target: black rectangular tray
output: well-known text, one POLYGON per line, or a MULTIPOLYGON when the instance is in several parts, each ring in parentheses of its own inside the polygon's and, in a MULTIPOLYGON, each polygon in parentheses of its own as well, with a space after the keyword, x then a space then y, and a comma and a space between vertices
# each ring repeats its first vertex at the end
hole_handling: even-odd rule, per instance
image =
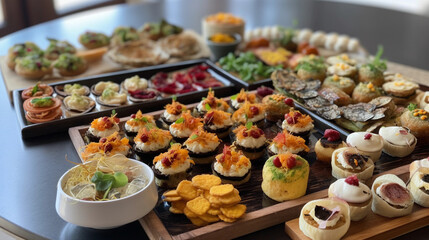
MULTIPOLYGON (((166 97, 139 103, 130 103, 126 105, 118 107, 113 107, 109 109, 101 110, 99 104, 97 103, 96 109, 90 112, 71 117, 64 116, 60 119, 48 122, 35 124, 28 122, 25 117, 25 112, 22 106, 23 102, 21 95, 23 89, 13 91, 13 97, 14 105, 21 130, 22 138, 29 138, 53 133, 66 131, 71 127, 90 123, 93 119, 104 116, 110 116, 112 109, 116 110, 118 117, 128 116, 140 109, 144 112, 149 112, 162 109, 167 104, 171 102, 171 97, 166 97)), ((177 63, 154 66, 111 73, 66 81, 59 82, 49 85, 53 87, 67 83, 76 83, 90 87, 100 81, 111 81, 119 84, 127 78, 137 75, 144 78, 149 79, 158 72, 171 72, 187 68, 196 65, 204 63, 209 66, 209 71, 213 76, 224 84, 225 86, 213 88, 217 97, 224 97, 232 95, 234 89, 234 85, 226 74, 212 64, 206 59, 198 59, 177 63)), ((196 102, 207 95, 208 89, 191 92, 177 95, 177 100, 185 104, 196 102)), ((90 97, 95 99, 91 92, 90 97)))

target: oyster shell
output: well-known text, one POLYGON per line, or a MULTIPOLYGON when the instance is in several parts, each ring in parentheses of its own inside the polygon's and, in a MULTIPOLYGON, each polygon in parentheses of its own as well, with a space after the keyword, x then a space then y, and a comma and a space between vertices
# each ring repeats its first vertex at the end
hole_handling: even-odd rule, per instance
POLYGON ((82 113, 86 113, 92 111, 95 107, 96 104, 94 100, 91 98, 87 96, 79 96, 86 99, 90 103, 84 108, 78 108, 69 104, 69 103, 72 98, 72 96, 68 96, 64 98, 63 102, 65 109, 71 112, 82 114, 82 113))

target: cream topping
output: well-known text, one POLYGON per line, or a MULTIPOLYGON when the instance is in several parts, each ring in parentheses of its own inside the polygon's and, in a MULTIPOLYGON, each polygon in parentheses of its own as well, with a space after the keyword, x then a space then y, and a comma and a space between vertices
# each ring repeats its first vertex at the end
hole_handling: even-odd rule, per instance
POLYGON ((406 146, 410 146, 414 144, 416 140, 415 136, 410 133, 404 128, 402 127, 393 126, 389 127, 382 127, 379 131, 380 136, 386 141, 395 145, 406 146))
POLYGON ((351 185, 345 182, 345 178, 341 179, 339 179, 330 186, 330 188, 335 196, 348 202, 353 203, 362 203, 369 200, 371 197, 371 191, 368 186, 364 184, 359 182, 359 186, 351 185))
POLYGON ((240 165, 240 167, 238 167, 235 165, 231 165, 230 169, 228 170, 224 169, 222 165, 216 161, 214 164, 214 168, 216 171, 224 176, 235 177, 241 177, 245 175, 251 168, 251 164, 250 162, 247 166, 245 165, 240 165))
POLYGON ((275 143, 271 143, 269 147, 269 150, 276 154, 290 152, 294 154, 296 154, 300 152, 305 151, 305 148, 303 147, 297 149, 293 149, 286 146, 287 145, 282 145, 280 149, 277 147, 275 143))
POLYGON ((100 98, 101 101, 106 104, 123 104, 127 102, 127 95, 124 93, 118 93, 114 91, 109 88, 106 88, 103 92, 101 97, 100 95, 100 98))
POLYGON ((74 94, 71 96, 69 96, 64 99, 64 103, 67 103, 68 107, 71 109, 77 110, 84 111, 90 106, 91 102, 88 98, 82 96, 80 95, 74 94))
POLYGON ((158 170, 163 174, 166 175, 170 175, 182 172, 184 172, 189 168, 191 164, 189 159, 188 159, 180 165, 175 168, 165 167, 162 165, 162 161, 159 161, 153 166, 158 170))
POLYGON ((310 131, 314 128, 314 124, 312 123, 311 123, 304 127, 299 127, 295 124, 288 124, 286 119, 282 123, 282 127, 283 129, 293 133, 299 133, 303 132, 310 131))
POLYGON ((169 146, 170 140, 169 138, 163 138, 162 141, 162 143, 156 142, 148 142, 136 141, 135 144, 136 148, 142 150, 140 151, 148 152, 153 151, 151 152, 157 151, 161 149, 163 149, 169 146))
POLYGON ((134 91, 137 90, 143 90, 147 88, 148 86, 148 82, 145 78, 141 78, 137 75, 134 76, 126 79, 125 79, 124 83, 124 87, 128 90, 134 91))
POLYGON ((166 111, 163 112, 163 116, 167 121, 171 122, 175 122, 175 121, 180 118, 181 114, 180 112, 178 115, 171 114, 166 111))
POLYGON ((342 55, 332 56, 328 58, 327 58, 326 62, 330 65, 335 65, 339 63, 345 63, 352 66, 356 65, 356 61, 354 59, 348 58, 350 57, 346 54, 340 54, 342 55))
POLYGON ((258 148, 262 147, 265 143, 266 139, 265 135, 262 135, 258 138, 254 138, 250 136, 246 137, 242 139, 237 139, 236 141, 238 144, 239 145, 246 148, 258 148))
POLYGON ((65 84, 64 87, 64 92, 68 94, 69 95, 77 94, 78 95, 85 95, 86 93, 86 88, 78 84, 65 84))
POLYGON ((354 74, 357 70, 357 68, 346 63, 342 62, 338 63, 335 63, 337 64, 328 67, 327 70, 328 74, 331 75, 348 76, 354 74))
POLYGON ((326 227, 332 227, 336 225, 338 221, 341 217, 342 215, 339 213, 334 214, 328 221, 322 220, 316 217, 315 214, 315 208, 313 208, 309 213, 312 218, 320 225, 323 223, 326 223, 326 227))
POLYGON ((231 99, 231 104, 235 109, 239 109, 245 102, 244 101, 242 102, 238 102, 237 99, 231 99))
POLYGON ((126 121, 125 125, 124 125, 126 130, 130 132, 138 132, 141 127, 140 125, 134 126, 130 126, 126 121))
POLYGON ((182 138, 189 137, 192 133, 193 131, 190 129, 186 128, 182 130, 175 128, 175 124, 177 123, 174 123, 170 125, 169 130, 170 128, 170 133, 175 137, 182 138))
POLYGON ((215 130, 220 129, 232 126, 233 124, 232 119, 230 118, 223 120, 223 124, 217 124, 213 123, 207 127, 210 128, 208 129, 215 130))
POLYGON ((116 83, 110 81, 106 82, 105 81, 101 81, 96 84, 94 88, 95 92, 101 93, 105 90, 103 89, 109 88, 117 92, 119 92, 119 85, 116 83))
POLYGON ((114 124, 112 128, 104 130, 105 131, 98 131, 98 130, 91 127, 88 130, 91 134, 97 137, 103 138, 101 137, 107 137, 114 133, 115 132, 119 131, 119 126, 116 124, 114 124))
POLYGON ((346 140, 346 141, 350 146, 355 147, 359 150, 364 151, 370 152, 374 152, 381 151, 383 147, 383 141, 381 136, 377 134, 370 133, 371 134, 371 138, 367 139, 365 139, 365 135, 369 133, 366 132, 355 132, 350 134, 349 134, 346 140))
POLYGON ((213 151, 219 146, 220 142, 209 142, 207 146, 203 146, 197 142, 195 141, 190 144, 189 143, 185 143, 186 148, 191 151, 195 153, 205 153, 213 151))

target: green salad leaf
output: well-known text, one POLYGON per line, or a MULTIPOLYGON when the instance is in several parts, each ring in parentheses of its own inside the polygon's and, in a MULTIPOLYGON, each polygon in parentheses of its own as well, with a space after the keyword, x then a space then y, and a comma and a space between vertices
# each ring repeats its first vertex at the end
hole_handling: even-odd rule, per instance
POLYGON ((96 186, 96 190, 100 192, 105 192, 103 198, 106 198, 111 188, 117 188, 125 186, 128 182, 128 178, 124 173, 120 172, 116 172, 116 173, 112 175, 113 174, 104 173, 100 171, 96 171, 91 179, 91 182, 95 183, 96 186))
POLYGON ((413 111, 413 110, 417 109, 417 104, 413 103, 410 103, 407 107, 409 111, 413 111))
POLYGON ((39 92, 39 86, 38 88, 39 84, 38 82, 33 88, 31 93, 32 97, 38 90, 39 92))

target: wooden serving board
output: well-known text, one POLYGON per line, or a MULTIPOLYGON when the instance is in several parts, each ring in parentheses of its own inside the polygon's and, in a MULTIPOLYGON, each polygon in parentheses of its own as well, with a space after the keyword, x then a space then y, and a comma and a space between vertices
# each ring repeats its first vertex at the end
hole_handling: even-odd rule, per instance
MULTIPOLYGON (((389 218, 378 215, 371 211, 363 220, 356 222, 352 221, 349 229, 345 236, 341 239, 348 240, 358 240, 365 239, 378 240, 391 239, 415 230, 429 225, 429 208, 424 208, 414 203, 414 205, 412 213, 406 216, 395 218, 389 218)), ((285 223, 285 232, 294 240, 310 240, 299 228, 299 218, 296 218, 285 223)), ((390 173, 396 175, 406 182, 409 178, 409 164, 401 167, 391 170, 379 175, 390 173)), ((374 176, 373 180, 377 177, 378 176, 374 176)))

